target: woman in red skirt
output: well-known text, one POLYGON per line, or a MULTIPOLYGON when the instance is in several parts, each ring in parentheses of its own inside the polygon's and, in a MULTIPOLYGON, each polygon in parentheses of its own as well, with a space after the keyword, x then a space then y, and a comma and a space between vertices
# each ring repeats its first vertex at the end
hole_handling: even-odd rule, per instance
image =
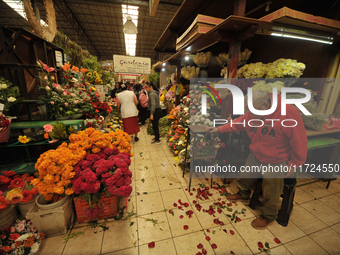
POLYGON ((138 122, 138 111, 137 109, 138 101, 133 91, 131 91, 127 90, 127 86, 123 83, 121 86, 121 91, 117 96, 117 105, 118 115, 122 117, 124 130, 127 134, 131 135, 135 134, 135 140, 136 142, 140 139, 136 136, 140 130, 138 122))

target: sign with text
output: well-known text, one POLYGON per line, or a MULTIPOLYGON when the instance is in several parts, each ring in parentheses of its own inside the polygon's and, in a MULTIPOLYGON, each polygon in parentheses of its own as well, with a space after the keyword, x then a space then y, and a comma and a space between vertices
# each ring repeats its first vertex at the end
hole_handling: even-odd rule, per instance
POLYGON ((139 74, 150 74, 151 72, 151 59, 149 58, 136 57, 132 56, 117 55, 113 55, 114 71, 117 73, 139 74))

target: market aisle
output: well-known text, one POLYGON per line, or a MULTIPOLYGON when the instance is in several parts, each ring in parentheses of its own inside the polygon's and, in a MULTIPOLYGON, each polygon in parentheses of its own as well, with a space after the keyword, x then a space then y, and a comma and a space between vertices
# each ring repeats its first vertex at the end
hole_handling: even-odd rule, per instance
MULTIPOLYGON (((296 203, 288 227, 282 227, 276 221, 263 231, 253 229, 249 223, 260 213, 259 209, 252 211, 242 203, 231 204, 219 193, 223 190, 208 189, 200 196, 202 200, 196 198, 198 188, 209 187, 210 181, 204 178, 192 180, 192 192, 187 191, 189 180, 187 175, 182 179, 182 173, 163 137, 161 145, 152 145, 150 136, 146 135, 146 127, 142 127, 138 142, 133 144, 134 157, 132 159, 131 170, 133 174, 133 184, 134 190, 128 202, 128 212, 133 210, 138 214, 124 221, 118 221, 108 220, 106 226, 110 228, 103 233, 99 228, 91 229, 85 224, 75 224, 72 233, 81 232, 85 230, 84 234, 64 244, 61 236, 44 239, 38 254, 76 255, 81 254, 139 255, 164 254, 184 255, 202 252, 201 246, 210 254, 224 255, 229 254, 259 254, 258 242, 269 243, 272 255, 291 254, 340 254, 340 248, 338 244, 340 238, 340 180, 333 181, 329 189, 325 189, 326 183, 316 183, 303 186, 297 188, 295 198, 296 203), (235 213, 241 221, 231 222, 227 216, 235 213), (210 207, 215 203, 219 203, 224 207, 219 214, 216 207, 210 207), (209 214, 209 209, 215 211, 215 217, 209 214), (147 244, 154 242, 154 248, 149 248, 147 244), (201 207, 196 204, 194 200, 200 201, 201 207), (274 242, 276 237, 281 243, 274 242), (210 197, 205 201, 204 196, 210 197)), ((231 182, 227 190, 233 192, 237 191, 235 182, 231 182)), ((125 206, 125 200, 121 200, 121 206, 125 206)))

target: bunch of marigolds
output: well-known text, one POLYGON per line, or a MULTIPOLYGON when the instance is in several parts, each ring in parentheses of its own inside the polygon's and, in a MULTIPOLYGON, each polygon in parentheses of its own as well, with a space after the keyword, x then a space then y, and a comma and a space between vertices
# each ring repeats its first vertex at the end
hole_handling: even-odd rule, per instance
POLYGON ((130 136, 126 133, 120 130, 106 134, 92 128, 88 128, 85 130, 69 136, 70 144, 64 143, 55 150, 50 150, 40 155, 35 167, 39 172, 39 177, 31 181, 33 185, 38 188, 40 194, 43 194, 47 200, 51 200, 54 194, 65 195, 70 195, 74 193, 72 186, 72 180, 75 175, 74 167, 79 161, 84 159, 87 154, 99 153, 102 149, 109 148, 118 148, 120 152, 124 152, 132 154, 131 151, 130 136))

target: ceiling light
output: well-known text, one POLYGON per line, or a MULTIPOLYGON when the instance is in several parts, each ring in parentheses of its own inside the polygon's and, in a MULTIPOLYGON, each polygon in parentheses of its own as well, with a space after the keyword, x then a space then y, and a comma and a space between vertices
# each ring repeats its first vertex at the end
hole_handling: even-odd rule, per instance
POLYGON ((162 65, 162 66, 166 66, 166 65, 165 61, 162 65))
POLYGON ((165 68, 162 68, 163 73, 165 70, 165 68))
POLYGON ((189 60, 189 56, 185 56, 185 60, 188 61, 189 60))
POLYGON ((132 20, 131 16, 128 16, 127 19, 126 23, 124 24, 123 33, 128 34, 136 34, 138 33, 136 25, 132 22, 132 20))
POLYGON ((268 3, 265 9, 265 12, 268 12, 270 9, 270 4, 268 3))
POLYGON ((286 33, 271 32, 271 35, 274 36, 290 38, 305 40, 317 42, 322 43, 329 44, 333 44, 333 38, 323 39, 319 39, 311 37, 299 35, 290 34, 286 33))

